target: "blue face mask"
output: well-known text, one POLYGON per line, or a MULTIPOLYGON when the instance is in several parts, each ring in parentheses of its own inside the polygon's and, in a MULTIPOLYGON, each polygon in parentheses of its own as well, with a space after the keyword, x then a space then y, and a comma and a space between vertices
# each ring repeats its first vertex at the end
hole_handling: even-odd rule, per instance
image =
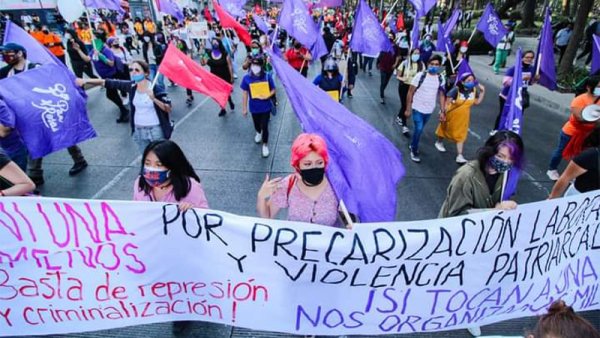
POLYGON ((143 176, 146 182, 149 186, 155 187, 159 186, 165 183, 169 179, 169 175, 170 171, 166 169, 165 170, 147 166, 144 166, 143 172, 143 176))
POLYGON ((475 83, 473 82, 464 82, 463 85, 466 89, 470 89, 469 90, 474 88, 475 87, 475 83))
POLYGON ((437 66, 430 66, 428 67, 428 71, 430 74, 434 74, 438 73, 439 69, 439 67, 437 66))
POLYGON ((599 87, 595 87, 597 88, 594 88, 593 93, 594 96, 600 96, 600 89, 599 87))
POLYGON ((489 159, 489 164, 496 172, 500 173, 503 173, 511 169, 513 165, 507 162, 506 162, 499 159, 495 156, 494 156, 489 159))
POLYGON ((138 83, 144 80, 145 79, 145 75, 143 74, 134 74, 136 75, 131 75, 131 80, 135 82, 136 83, 138 83))

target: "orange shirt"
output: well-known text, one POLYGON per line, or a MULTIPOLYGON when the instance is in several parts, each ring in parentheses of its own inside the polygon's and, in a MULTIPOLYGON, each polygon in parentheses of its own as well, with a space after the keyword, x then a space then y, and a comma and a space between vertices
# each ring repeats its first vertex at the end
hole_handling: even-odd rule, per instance
MULTIPOLYGON (((586 129, 593 128, 594 124, 586 123, 580 121, 572 114, 571 114, 568 121, 563 125, 562 131, 567 135, 572 136, 576 133, 582 129, 586 129)), ((577 108, 582 109, 589 105, 594 103, 594 96, 584 93, 574 98, 571 103, 571 108, 577 108)))
POLYGON ((42 34, 33 34, 34 32, 32 34, 36 40, 46 47, 52 54, 58 57, 65 55, 64 47, 62 46, 62 42, 61 38, 57 35, 53 33, 45 34, 43 32, 39 32, 42 34))
POLYGON ((77 34, 79 38, 83 43, 87 45, 91 45, 92 43, 92 36, 91 29, 87 28, 89 29, 79 29, 77 30, 77 34))

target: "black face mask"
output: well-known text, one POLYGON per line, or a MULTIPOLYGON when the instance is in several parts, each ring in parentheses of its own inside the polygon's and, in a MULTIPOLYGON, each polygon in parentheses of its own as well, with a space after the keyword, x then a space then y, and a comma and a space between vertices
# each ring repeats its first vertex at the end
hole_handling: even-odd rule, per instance
POLYGON ((306 169, 300 170, 300 174, 304 183, 308 186, 314 186, 318 185, 323 181, 325 172, 325 168, 321 167, 323 168, 316 168, 306 169))
POLYGON ((299 50, 300 49, 302 45, 300 44, 294 44, 294 48, 299 50))

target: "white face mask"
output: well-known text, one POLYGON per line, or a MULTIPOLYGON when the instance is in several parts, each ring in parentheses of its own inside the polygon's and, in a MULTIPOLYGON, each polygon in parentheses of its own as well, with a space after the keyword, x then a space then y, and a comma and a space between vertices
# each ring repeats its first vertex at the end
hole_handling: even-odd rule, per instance
POLYGON ((255 75, 259 75, 262 69, 261 66, 257 65, 251 65, 250 69, 253 74, 255 75))
POLYGON ((147 36, 145 36, 144 39, 145 42, 150 42, 151 40, 151 38, 147 36))
POLYGON ((460 47, 459 51, 462 53, 466 53, 468 49, 467 47, 460 47))

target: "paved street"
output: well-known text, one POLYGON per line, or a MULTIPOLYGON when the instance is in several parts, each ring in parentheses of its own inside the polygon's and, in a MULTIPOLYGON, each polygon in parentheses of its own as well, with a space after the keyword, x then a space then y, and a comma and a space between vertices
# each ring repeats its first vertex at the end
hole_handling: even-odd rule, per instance
MULTIPOLYGON (((276 177, 291 172, 289 157, 291 143, 301 129, 282 88, 278 87, 279 111, 271 121, 270 158, 260 158, 260 147, 253 142, 254 134, 251 118, 241 116, 241 93, 239 85, 243 73, 240 68, 234 94, 236 110, 223 117, 217 117, 218 107, 212 100, 198 94, 191 108, 185 106, 185 90, 178 87, 168 88, 174 106, 173 113, 177 126, 172 139, 180 144, 201 178, 211 208, 244 215, 255 215, 256 193, 267 172, 276 177)), ((76 177, 68 177, 68 170, 73 164, 66 150, 44 158, 46 184, 40 190, 43 195, 87 199, 108 199, 131 200, 134 180, 140 171, 140 155, 131 138, 128 125, 116 124, 118 109, 105 98, 103 89, 94 89, 89 92, 88 110, 90 118, 98 134, 97 138, 80 145, 90 166, 76 177)), ((379 104, 379 73, 374 69, 372 77, 360 72, 353 99, 345 99, 344 105, 370 123, 395 144, 402 153, 407 174, 398 187, 397 220, 405 221, 435 218, 443 201, 447 185, 458 167, 454 161, 456 154, 454 144, 446 143, 447 153, 439 153, 434 146, 434 131, 437 125, 434 117, 427 125, 421 143, 422 162, 416 165, 408 157, 407 140, 394 122, 399 106, 397 95, 397 82, 394 78, 386 90, 386 105, 379 104)), ((542 99, 532 98, 532 105, 525 113, 523 136, 525 142, 527 164, 519 186, 517 201, 524 203, 545 199, 553 184, 545 175, 550 154, 557 141, 559 129, 568 117, 563 109, 554 109, 542 99)), ((484 68, 491 58, 485 56, 474 56, 471 64, 487 90, 484 102, 472 111, 470 134, 465 147, 465 158, 472 159, 487 137, 498 111, 498 95, 501 77, 484 68)), ((289 335, 259 332, 213 324, 197 322, 187 334, 190 337, 288 337, 289 335)), ((165 323, 66 336, 74 337, 170 337, 170 323, 165 323)), ((535 319, 528 318, 483 327, 483 334, 521 335, 535 324, 535 319)), ((418 338, 433 337, 469 337, 468 332, 462 331, 401 336, 418 338)), ((600 327, 600 314, 587 312, 587 317, 600 327)), ((563 94, 557 101, 570 100, 573 95, 563 94)), ((555 95, 543 89, 539 93, 555 95)))

